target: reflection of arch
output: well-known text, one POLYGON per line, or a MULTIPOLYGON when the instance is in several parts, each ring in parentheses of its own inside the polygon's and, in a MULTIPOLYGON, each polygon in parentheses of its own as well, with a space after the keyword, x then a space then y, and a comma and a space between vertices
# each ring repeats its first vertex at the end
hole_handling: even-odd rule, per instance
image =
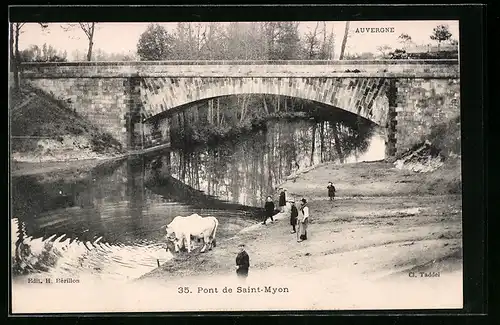
POLYGON ((388 84, 385 78, 225 78, 200 77, 196 78, 143 78, 141 84, 141 100, 148 117, 154 116, 176 107, 181 107, 190 103, 217 97, 233 95, 250 94, 267 94, 294 97, 318 102, 359 115, 379 125, 385 125, 388 109, 388 100, 385 94, 388 84))
POLYGON ((227 202, 206 194, 202 191, 198 190, 187 185, 175 178, 170 176, 163 176, 165 177, 149 179, 146 183, 146 187, 154 193, 173 200, 179 202, 187 204, 195 208, 215 209, 224 210, 242 211, 253 216, 260 216, 263 212, 262 208, 247 206, 239 204, 227 202))

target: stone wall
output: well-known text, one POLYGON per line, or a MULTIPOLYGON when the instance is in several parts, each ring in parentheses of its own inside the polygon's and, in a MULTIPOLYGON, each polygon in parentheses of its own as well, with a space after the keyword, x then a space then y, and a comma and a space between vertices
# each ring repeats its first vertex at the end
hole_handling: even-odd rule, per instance
POLYGON ((460 116, 460 84, 458 79, 398 79, 396 83, 397 91, 397 96, 396 119, 397 123, 396 130, 396 145, 397 153, 400 153, 420 141, 431 132, 432 127, 441 123, 446 122, 455 117, 460 116))
POLYGON ((156 118, 144 121, 144 147, 151 147, 159 145, 170 145, 170 120, 167 118, 156 118))
POLYGON ((88 119, 103 131, 108 133, 123 144, 126 144, 128 140, 126 129, 126 114, 129 110, 130 90, 127 78, 64 78, 60 79, 35 79, 26 81, 33 86, 43 90, 58 99, 66 102, 67 106, 83 117, 88 119))
POLYGON ((375 77, 384 78, 393 77, 397 78, 410 76, 420 78, 452 78, 458 76, 458 60, 351 60, 329 61, 272 61, 268 62, 258 61, 153 61, 127 62, 72 62, 50 63, 22 63, 23 75, 27 78, 89 78, 156 77, 252 77, 256 78, 265 77, 281 78, 288 77, 302 78, 311 77, 338 77, 349 78, 375 77))

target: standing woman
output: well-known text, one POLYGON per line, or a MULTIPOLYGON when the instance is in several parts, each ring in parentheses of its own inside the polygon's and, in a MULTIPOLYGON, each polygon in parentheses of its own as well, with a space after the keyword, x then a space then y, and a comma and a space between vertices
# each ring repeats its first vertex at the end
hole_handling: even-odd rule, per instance
POLYGON ((300 231, 299 230, 300 237, 298 238, 298 242, 300 242, 304 240, 307 240, 307 229, 309 221, 309 208, 307 205, 307 201, 305 198, 301 199, 301 205, 300 210, 302 213, 302 217, 299 221, 300 225, 299 227, 300 231))
POLYGON ((332 182, 329 182, 327 187, 328 191, 329 200, 333 201, 335 197, 336 188, 335 187, 332 182))
POLYGON ((273 218, 273 217, 275 206, 271 196, 268 196, 264 207, 265 208, 265 212, 264 221, 261 223, 265 225, 266 223, 267 218, 270 218, 272 223, 274 221, 273 218))
POLYGON ((284 208, 286 204, 286 189, 281 189, 281 191, 279 197, 279 202, 280 211, 284 211, 284 208))
POLYGON ((298 212, 297 208, 293 199, 289 201, 291 204, 290 223, 291 227, 292 225, 292 229, 291 234, 296 233, 296 228, 298 217, 298 212))
POLYGON ((239 248, 239 252, 236 258, 236 270, 237 276, 241 278, 245 278, 248 276, 249 264, 249 256, 247 252, 245 250, 245 245, 241 244, 237 247, 239 248))

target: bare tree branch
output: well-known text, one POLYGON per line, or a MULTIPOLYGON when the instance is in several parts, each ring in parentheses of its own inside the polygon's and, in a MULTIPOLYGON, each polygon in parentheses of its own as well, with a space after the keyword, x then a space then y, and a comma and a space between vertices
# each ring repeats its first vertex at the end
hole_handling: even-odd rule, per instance
POLYGON ((85 34, 88 40, 88 42, 87 61, 91 61, 92 55, 92 51, 94 43, 93 42, 95 30, 95 26, 96 24, 95 22, 92 22, 88 23, 79 23, 77 24, 73 23, 69 23, 65 25, 67 26, 61 25, 61 28, 65 31, 71 31, 77 27, 79 27, 85 34))
POLYGON ((351 22, 347 21, 345 26, 345 30, 343 40, 341 46, 341 50, 339 58, 339 60, 342 60, 344 56, 345 50, 346 45, 349 34, 349 27, 350 23, 351 22))

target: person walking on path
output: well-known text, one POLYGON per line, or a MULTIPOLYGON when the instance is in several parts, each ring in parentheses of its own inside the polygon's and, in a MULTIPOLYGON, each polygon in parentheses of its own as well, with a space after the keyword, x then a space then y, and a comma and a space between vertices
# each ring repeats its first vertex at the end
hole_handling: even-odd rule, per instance
POLYGON ((265 211, 265 215, 262 224, 266 225, 267 218, 270 218, 272 223, 274 221, 273 217, 275 206, 271 196, 268 196, 264 207, 265 211))
POLYGON ((239 252, 236 258, 236 273, 239 278, 245 278, 248 276, 249 264, 250 266, 249 260, 249 256, 245 250, 245 245, 243 244, 239 244, 238 249, 239 247, 239 252))
POLYGON ((328 191, 328 196, 330 201, 333 201, 335 197, 336 188, 335 187, 332 183, 333 182, 329 182, 327 187, 328 191))
POLYGON ((296 228, 298 217, 298 211, 296 206, 294 200, 292 200, 290 201, 291 205, 290 222, 292 229, 291 234, 296 233, 296 228))
POLYGON ((281 191, 279 197, 279 202, 280 211, 283 211, 286 204, 286 189, 281 189, 281 191))
POLYGON ((304 240, 307 240, 307 229, 309 221, 309 208, 307 205, 307 201, 305 198, 301 199, 301 205, 300 210, 302 213, 301 217, 299 221, 300 225, 299 226, 300 231, 298 233, 298 242, 300 242, 304 240))

